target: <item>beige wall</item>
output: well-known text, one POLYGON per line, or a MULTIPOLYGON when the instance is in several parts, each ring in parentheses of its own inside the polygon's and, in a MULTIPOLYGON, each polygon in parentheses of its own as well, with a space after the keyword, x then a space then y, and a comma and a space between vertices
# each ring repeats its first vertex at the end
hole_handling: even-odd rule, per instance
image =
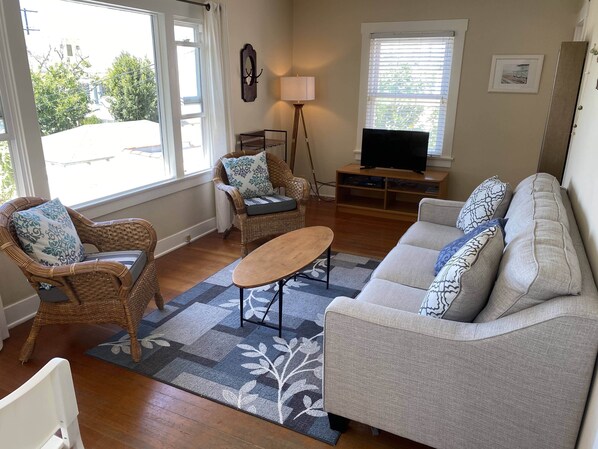
MULTIPOLYGON (((228 22, 230 58, 230 83, 232 118, 235 135, 242 132, 265 128, 277 128, 285 125, 281 121, 287 106, 278 100, 278 77, 290 70, 292 58, 292 0, 225 0, 228 22), (245 43, 251 43, 257 52, 258 67, 265 69, 259 80, 258 96, 255 102, 249 103, 243 102, 240 96, 240 51, 245 43)), ((215 216, 213 193, 213 187, 210 183, 141 204, 98 218, 102 220, 130 217, 138 217, 148 219, 154 225, 160 240, 215 216)), ((9 261, 5 254, 0 254, 0 296, 5 307, 15 303, 32 295, 33 291, 16 266, 9 261)))
MULTIPOLYGON (((450 177, 450 197, 463 200, 481 180, 495 174, 514 183, 536 170, 560 41, 572 40, 575 21, 579 8, 578 2, 569 0, 505 0, 500 2, 472 0, 368 0, 302 0, 295 1, 293 71, 303 75, 316 76, 316 100, 305 106, 305 115, 319 178, 333 181, 336 168, 353 161, 357 126, 361 36, 360 23, 465 18, 470 20, 466 36, 453 149, 454 160, 450 177), (507 94, 487 92, 492 54, 545 54, 539 94, 507 94)), ((296 172, 307 174, 305 149, 301 146, 296 172)))

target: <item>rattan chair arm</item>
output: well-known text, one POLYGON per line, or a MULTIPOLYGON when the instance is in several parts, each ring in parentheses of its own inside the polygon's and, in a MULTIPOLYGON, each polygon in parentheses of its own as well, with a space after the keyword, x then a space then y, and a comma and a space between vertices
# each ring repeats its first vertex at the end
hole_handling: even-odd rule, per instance
POLYGON ((146 252, 149 261, 154 260, 154 252, 157 241, 157 236, 153 227, 148 221, 138 218, 132 218, 101 222, 92 222, 88 220, 73 220, 80 238, 83 243, 90 243, 97 247, 99 251, 109 251, 142 250, 146 252))
POLYGON ((87 275, 95 273, 101 273, 110 275, 117 279, 121 286, 127 290, 131 288, 133 284, 131 275, 129 269, 123 264, 115 261, 99 260, 95 260, 73 263, 73 264, 48 267, 31 260, 32 262, 23 267, 37 282, 44 282, 48 280, 50 284, 57 285, 53 280, 58 281, 63 278, 70 278, 80 275, 87 275))
POLYGON ((234 208, 236 214, 246 214, 246 207, 242 196, 237 188, 226 184, 219 178, 214 178, 214 183, 216 187, 220 190, 225 192, 230 198, 234 208))
POLYGON ((309 197, 309 185, 306 179, 298 177, 292 177, 287 179, 285 185, 285 191, 286 195, 290 197, 295 199, 299 204, 304 204, 308 201, 309 197))

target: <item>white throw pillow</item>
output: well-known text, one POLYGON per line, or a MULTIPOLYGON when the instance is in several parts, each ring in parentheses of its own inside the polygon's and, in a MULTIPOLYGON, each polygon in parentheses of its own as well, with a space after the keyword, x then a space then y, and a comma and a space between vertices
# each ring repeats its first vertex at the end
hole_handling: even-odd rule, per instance
POLYGON ((39 263, 48 266, 65 265, 85 260, 85 251, 67 210, 57 198, 35 207, 13 213, 13 221, 18 238, 24 251, 39 263))
POLYGON ((493 176, 480 184, 472 193, 460 211, 456 224, 457 228, 467 233, 493 218, 504 218, 506 212, 512 195, 512 191, 510 185, 499 180, 498 176, 493 176))
POLYGON ((270 181, 265 151, 258 154, 243 156, 236 158, 223 158, 222 162, 226 172, 228 179, 230 185, 237 188, 243 198, 251 198, 274 194, 273 186, 270 181))
POLYGON ((471 322, 485 306, 494 283, 504 248, 503 232, 501 226, 492 226, 473 237, 460 248, 449 260, 440 271, 430 286, 419 310, 420 315, 456 321, 471 322))

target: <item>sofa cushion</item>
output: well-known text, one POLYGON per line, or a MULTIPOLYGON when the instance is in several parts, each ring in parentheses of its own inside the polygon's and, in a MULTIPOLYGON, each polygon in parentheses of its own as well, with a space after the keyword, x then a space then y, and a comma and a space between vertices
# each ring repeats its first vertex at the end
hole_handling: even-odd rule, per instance
POLYGON ((452 226, 448 226, 422 221, 417 221, 406 231, 399 241, 399 243, 414 246, 440 251, 447 244, 464 235, 462 231, 452 226))
POLYGON ((475 318, 486 303, 494 282, 504 247, 503 232, 501 226, 497 225, 484 230, 472 238, 451 257, 433 281, 422 303, 419 311, 420 315, 456 321, 470 322, 475 318))
MULTIPOLYGON (((144 251, 136 250, 128 251, 96 252, 85 255, 84 261, 95 261, 95 260, 119 262, 129 269, 134 284, 138 278, 146 264, 147 260, 147 256, 144 251)), ((37 292, 41 300, 47 302, 57 302, 68 301, 66 294, 58 288, 52 286, 48 289, 41 289, 37 292)))
POLYGON ((531 175, 521 181, 513 191, 516 192, 525 193, 529 195, 533 192, 551 192, 555 193, 560 191, 560 185, 557 179, 553 175, 546 173, 537 173, 532 175, 531 175))
POLYGON ((533 220, 543 219, 561 222, 569 230, 569 223, 562 199, 560 191, 535 191, 528 193, 517 191, 514 196, 508 211, 506 215, 509 220, 505 228, 505 239, 507 244, 517 235, 527 228, 533 220))
POLYGON ((488 322, 519 311, 558 296, 579 294, 581 289, 581 273, 578 259, 569 233, 562 223, 548 220, 536 220, 528 225, 528 229, 514 237, 505 250, 500 266, 497 279, 487 305, 476 318, 475 322, 488 322))
POLYGON ((290 211, 296 209, 297 204, 295 199, 286 196, 274 194, 276 195, 270 195, 251 198, 245 198, 244 201, 246 207, 247 215, 251 216, 290 211))
POLYGON ((371 279, 366 285, 356 299, 365 302, 382 306, 414 313, 418 313, 421 303, 428 290, 406 286, 402 284, 383 279, 371 279))
POLYGON ((441 269, 455 252, 463 246, 467 241, 487 228, 494 226, 499 226, 504 229, 507 219, 497 218, 483 224, 459 238, 451 242, 441 249, 434 267, 434 274, 437 275, 441 269))
POLYGON ((269 177, 266 154, 265 152, 261 152, 255 155, 250 155, 233 158, 222 158, 222 162, 226 172, 230 186, 236 187, 243 198, 250 198, 274 194, 274 190, 269 177))
POLYGON ((399 244, 392 249, 372 274, 372 278, 382 279, 412 287, 427 290, 434 279, 434 265, 438 255, 438 251, 404 244, 399 244))
MULTIPOLYGON (((84 248, 66 208, 62 205, 59 199, 54 199, 35 207, 16 212, 12 216, 16 232, 23 250, 33 259, 46 266, 66 265, 84 260, 85 254, 84 248)), ((43 288, 50 288, 51 286, 44 284, 43 288)))
POLYGON ((510 185, 499 180, 498 176, 493 176, 480 184, 472 193, 461 210, 457 219, 456 227, 466 233, 471 231, 480 225, 494 218, 500 218, 504 217, 510 202, 512 193, 510 185))

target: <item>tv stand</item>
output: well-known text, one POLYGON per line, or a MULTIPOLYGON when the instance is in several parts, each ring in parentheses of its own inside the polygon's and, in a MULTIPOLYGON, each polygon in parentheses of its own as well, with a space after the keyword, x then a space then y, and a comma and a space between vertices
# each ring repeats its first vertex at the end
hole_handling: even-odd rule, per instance
POLYGON ((366 215, 409 221, 416 221, 419 203, 422 198, 447 198, 448 188, 448 172, 427 170, 422 173, 405 170, 361 167, 357 164, 349 164, 337 170, 336 189, 336 200, 337 210, 366 215))

